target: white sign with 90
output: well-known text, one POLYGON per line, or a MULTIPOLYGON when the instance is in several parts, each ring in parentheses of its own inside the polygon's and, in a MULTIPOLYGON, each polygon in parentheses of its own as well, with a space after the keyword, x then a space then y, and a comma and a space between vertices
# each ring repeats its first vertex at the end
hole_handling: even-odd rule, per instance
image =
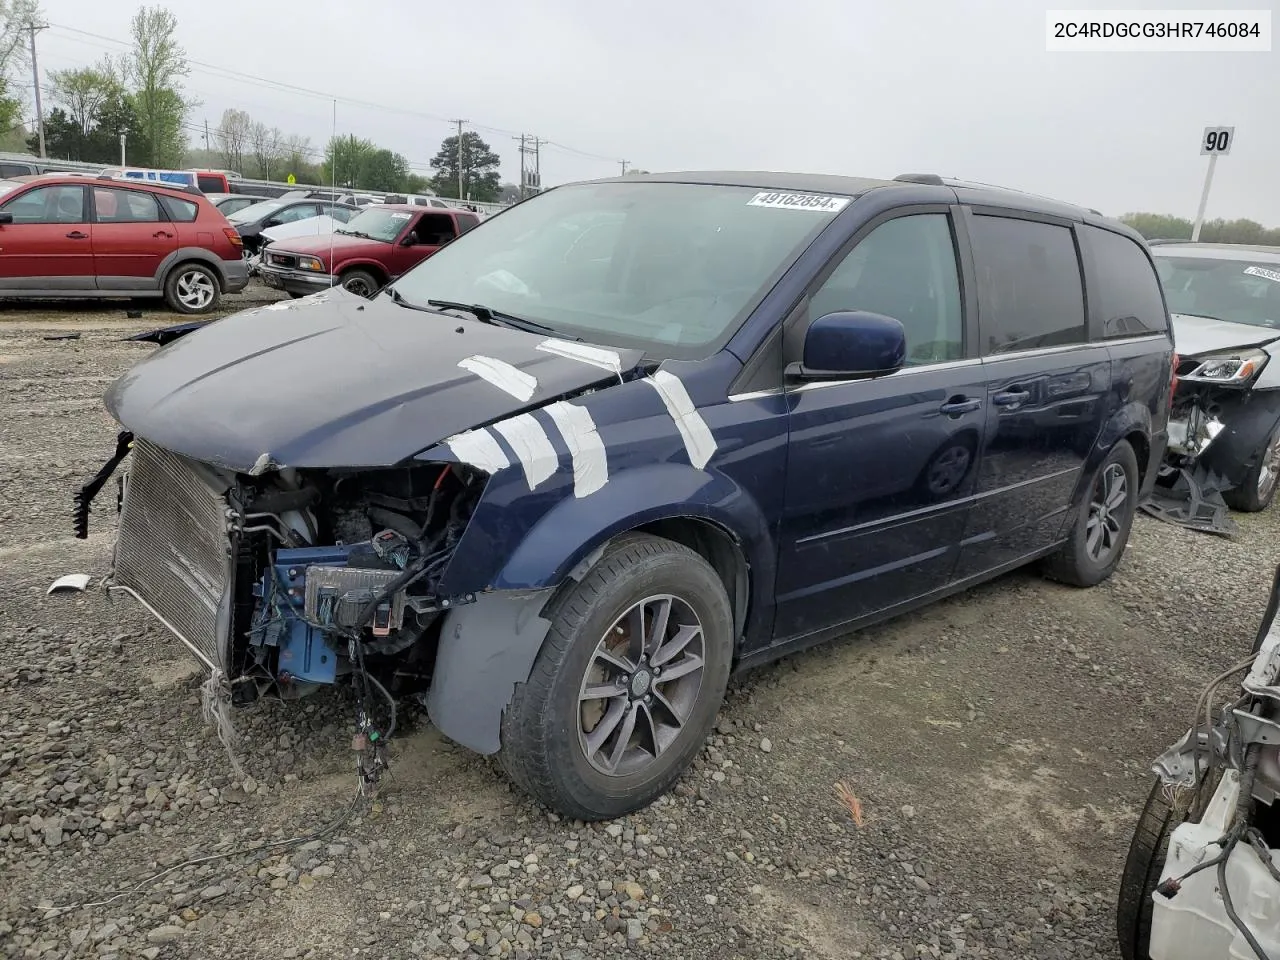
POLYGON ((1205 155, 1216 155, 1223 156, 1228 155, 1234 140, 1234 127, 1206 127, 1202 135, 1200 154, 1205 155))

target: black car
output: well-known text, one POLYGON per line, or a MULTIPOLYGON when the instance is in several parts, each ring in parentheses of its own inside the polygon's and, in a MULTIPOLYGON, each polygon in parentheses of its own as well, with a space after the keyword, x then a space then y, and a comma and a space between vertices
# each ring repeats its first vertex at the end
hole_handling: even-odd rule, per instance
POLYGON ((246 254, 255 254, 260 250, 262 243, 261 233, 265 229, 322 215, 326 215, 344 223, 361 210, 356 205, 333 203, 310 199, 289 200, 279 199, 257 203, 228 215, 228 220, 241 236, 246 254))

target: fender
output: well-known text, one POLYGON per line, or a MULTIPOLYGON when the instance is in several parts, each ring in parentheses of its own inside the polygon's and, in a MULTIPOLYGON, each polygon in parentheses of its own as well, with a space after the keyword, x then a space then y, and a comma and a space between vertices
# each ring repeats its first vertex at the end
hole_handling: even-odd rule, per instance
POLYGON ((390 278, 390 273, 384 265, 375 260, 367 258, 352 258, 341 262, 334 268, 331 275, 338 276, 345 270, 357 268, 371 270, 380 276, 390 278))
POLYGON ((718 471, 703 471, 686 464, 669 462, 637 466, 611 476, 606 486, 590 497, 566 496, 535 521, 513 545, 505 536, 512 528, 504 506, 485 497, 462 538, 440 588, 451 596, 488 590, 534 590, 558 585, 591 552, 620 533, 661 520, 690 517, 713 522, 737 541, 749 566, 751 597, 771 597, 777 556, 772 529, 753 497, 734 480, 718 471))

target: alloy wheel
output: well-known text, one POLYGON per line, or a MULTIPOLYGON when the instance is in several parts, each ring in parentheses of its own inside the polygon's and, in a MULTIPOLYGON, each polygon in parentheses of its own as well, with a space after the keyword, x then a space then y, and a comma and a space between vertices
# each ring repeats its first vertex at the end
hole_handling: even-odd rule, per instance
POLYGON ((177 297, 184 307, 196 311, 202 310, 208 307, 215 297, 216 292, 213 281, 208 275, 200 271, 191 270, 179 276, 176 286, 176 293, 177 297))
POLYGON ((1265 503, 1275 489, 1277 481, 1280 477, 1280 430, 1271 436, 1263 453, 1257 484, 1257 497, 1260 502, 1265 503))
POLYGON ((613 778, 637 774, 655 762, 677 740, 697 705, 705 666, 705 639, 703 626, 690 605, 677 596, 666 594, 643 599, 626 610, 600 639, 591 656, 578 696, 579 744, 587 761, 597 771, 613 778))
POLYGON ((1112 462, 1103 471, 1095 483, 1086 524, 1086 549, 1090 558, 1097 563, 1105 563, 1120 545, 1128 498, 1128 479, 1122 464, 1112 462))

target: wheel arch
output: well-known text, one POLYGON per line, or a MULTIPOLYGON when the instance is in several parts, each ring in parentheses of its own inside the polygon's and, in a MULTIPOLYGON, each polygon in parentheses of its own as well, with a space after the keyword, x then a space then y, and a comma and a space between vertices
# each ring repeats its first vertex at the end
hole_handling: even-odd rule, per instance
POLYGON ((380 264, 375 261, 358 259, 344 261, 338 266, 335 272, 340 279, 345 274, 353 270, 362 270, 371 274, 383 285, 389 282, 390 278, 388 271, 380 264))
POLYGON ((225 293, 228 279, 222 265, 221 259, 212 252, 200 247, 182 247, 166 256, 159 266, 156 276, 159 289, 163 290, 173 273, 185 266, 194 263, 210 269, 217 280, 221 292, 225 293))

